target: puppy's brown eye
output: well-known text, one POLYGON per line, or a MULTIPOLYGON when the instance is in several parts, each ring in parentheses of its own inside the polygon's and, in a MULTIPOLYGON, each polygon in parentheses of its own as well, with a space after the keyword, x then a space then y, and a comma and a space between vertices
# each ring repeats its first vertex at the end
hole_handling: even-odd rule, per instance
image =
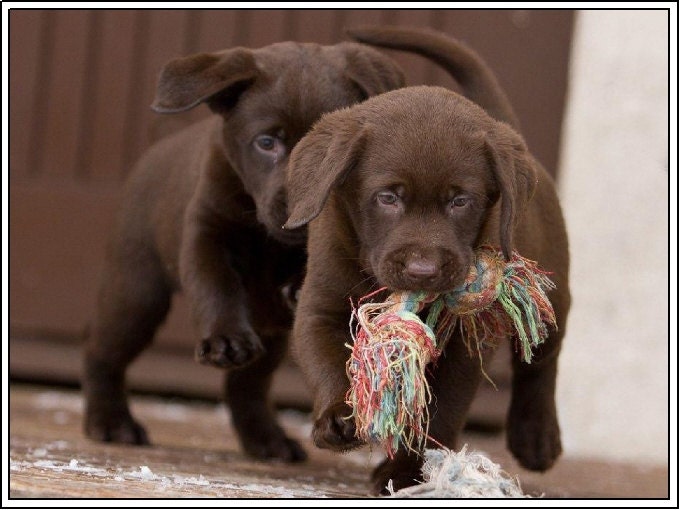
POLYGON ((270 151, 274 149, 276 145, 277 140, 275 137, 268 135, 259 135, 255 140, 255 144, 257 148, 263 151, 270 151))
POLYGON ((452 201, 451 202, 451 206, 457 208, 464 207, 470 203, 470 198, 464 195, 461 195, 454 197, 452 201))
POLYGON ((376 196, 378 203, 382 205, 395 205, 399 200, 399 196, 395 193, 391 191, 380 191, 376 196))
POLYGON ((253 142, 256 151, 260 153, 260 154, 273 162, 276 162, 282 159, 288 151, 282 137, 271 135, 264 134, 257 136, 253 142))

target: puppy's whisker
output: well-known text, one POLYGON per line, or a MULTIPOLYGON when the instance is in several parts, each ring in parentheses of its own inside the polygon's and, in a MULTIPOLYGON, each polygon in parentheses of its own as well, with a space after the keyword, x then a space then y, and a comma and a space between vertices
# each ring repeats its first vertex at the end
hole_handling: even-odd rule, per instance
POLYGON ((370 280, 374 280, 373 281, 369 287, 369 291, 375 290, 378 286, 378 282, 374 279, 372 275, 370 275, 359 282, 350 289, 350 293, 365 283, 370 280))

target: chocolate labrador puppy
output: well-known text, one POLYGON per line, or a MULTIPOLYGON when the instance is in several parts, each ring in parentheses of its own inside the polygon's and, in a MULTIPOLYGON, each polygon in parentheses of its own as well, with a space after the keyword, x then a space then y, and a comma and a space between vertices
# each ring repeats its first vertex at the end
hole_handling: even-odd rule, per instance
POLYGON ((322 114, 403 85, 403 73, 392 60, 366 45, 350 42, 329 46, 284 42, 255 50, 237 47, 216 53, 194 55, 169 62, 161 72, 153 110, 162 113, 183 112, 205 102, 215 115, 155 144, 141 159, 128 180, 116 229, 107 252, 96 317, 85 350, 83 386, 86 403, 84 426, 87 436, 102 441, 141 444, 149 443, 145 430, 131 415, 126 398, 124 380, 127 367, 150 342, 169 309, 172 293, 181 289, 188 295, 201 341, 196 354, 202 363, 227 368, 226 399, 231 407, 234 425, 245 452, 255 457, 298 461, 306 454, 278 425, 267 400, 272 374, 285 353, 292 317, 287 295, 301 279, 305 261, 305 231, 283 231, 281 227, 288 215, 283 181, 291 149, 322 114))
MULTIPOLYGON (((531 365, 521 362, 518 353, 513 358, 512 398, 507 421, 507 445, 524 467, 542 471, 552 466, 562 450, 554 396, 558 356, 569 306, 567 236, 553 180, 531 154, 519 133, 511 107, 488 68, 474 52, 441 34, 400 29, 366 29, 352 32, 357 39, 392 48, 411 49, 414 44, 430 47, 429 55, 447 68, 471 100, 446 88, 419 86, 387 92, 355 106, 325 115, 295 148, 291 156, 288 181, 290 216, 285 226, 291 230, 309 224, 307 274, 300 292, 294 328, 293 350, 315 393, 313 438, 316 446, 342 451, 359 445, 346 396, 349 386, 345 363, 349 356, 351 303, 377 288, 449 292, 464 281, 476 247, 491 242, 508 257, 514 249, 549 270, 557 288, 549 296, 556 312, 558 327, 535 353, 531 365)), ((479 358, 469 353, 457 327, 428 378, 433 392, 429 436, 449 447, 455 447, 482 374, 479 358)), ((372 475, 376 492, 384 491, 390 478, 396 490, 421 480, 422 457, 402 449, 378 466, 372 475)))

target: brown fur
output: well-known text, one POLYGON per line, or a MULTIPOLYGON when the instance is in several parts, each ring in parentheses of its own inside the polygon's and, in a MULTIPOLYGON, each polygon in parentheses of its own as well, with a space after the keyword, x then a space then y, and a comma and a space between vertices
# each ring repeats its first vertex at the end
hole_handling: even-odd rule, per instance
MULTIPOLYGON (((510 105, 479 57, 452 39, 428 32, 393 29, 361 31, 360 39, 391 47, 408 48, 408 41, 431 39, 434 50, 455 78, 464 66, 463 90, 480 104, 440 87, 410 87, 386 93, 349 108, 325 115, 292 152, 288 178, 290 213, 287 228, 309 224, 307 276, 301 288, 294 328, 293 350, 315 393, 313 437, 317 446, 341 451, 359 445, 345 398, 349 383, 345 370, 348 357, 350 302, 383 285, 392 289, 446 291, 462 283, 476 247, 486 242, 499 246, 507 256, 513 249, 549 270, 558 288, 549 295, 557 315, 558 327, 538 350, 531 364, 521 363, 517 354, 513 359, 513 389, 507 424, 508 446, 520 463, 529 469, 544 470, 552 465, 562 450, 554 396, 558 356, 569 306, 567 236, 552 178, 530 154, 521 136, 507 122, 516 124, 510 105)), ((457 331, 430 376, 433 395, 429 433, 436 441, 454 448, 481 378, 480 360, 468 353, 457 331)), ((421 457, 402 450, 378 466, 373 475, 376 492, 383 491, 391 478, 396 490, 420 479, 421 457)))
POLYGON ((172 293, 181 289, 188 295, 201 341, 196 352, 200 362, 228 369, 225 385, 235 427, 245 452, 257 457, 296 461, 306 457, 301 447, 285 435, 270 409, 267 397, 272 374, 284 355, 292 316, 288 302, 303 273, 305 231, 287 232, 280 228, 287 218, 284 179, 290 150, 322 114, 403 85, 403 76, 397 65, 376 50, 354 42, 328 46, 288 42, 257 49, 235 48, 216 53, 195 55, 170 62, 162 71, 153 108, 160 113, 176 113, 205 103, 217 114, 157 143, 142 157, 127 182, 119 220, 107 252, 96 317, 86 346, 83 385, 86 402, 84 431, 96 440, 142 444, 149 443, 145 429, 130 415, 125 392, 124 373, 134 358, 151 343, 154 333, 168 312, 172 293))

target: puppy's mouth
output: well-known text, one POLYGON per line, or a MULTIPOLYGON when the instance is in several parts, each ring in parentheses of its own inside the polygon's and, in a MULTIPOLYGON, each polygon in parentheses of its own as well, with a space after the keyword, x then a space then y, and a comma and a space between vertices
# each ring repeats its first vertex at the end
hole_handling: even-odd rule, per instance
POLYGON ((379 265, 378 270, 374 273, 380 285, 396 291, 418 292, 423 291, 441 294, 450 292, 460 287, 465 281, 468 269, 454 260, 450 260, 441 265, 432 266, 425 264, 407 264, 398 261, 386 262, 379 265))
POLYGON ((378 277, 379 284, 395 291, 417 292, 422 291, 440 294, 451 292, 460 287, 464 281, 464 276, 453 275, 449 275, 435 279, 437 280, 403 278, 397 277, 378 277))
POLYGON ((268 228, 269 234, 277 241, 287 245, 301 245, 306 243, 308 232, 307 225, 294 229, 285 229, 280 226, 277 229, 276 227, 268 228))
POLYGON ((264 208, 258 208, 257 212, 258 220, 265 228, 269 236, 278 242, 287 245, 296 246, 306 243, 308 233, 308 229, 306 225, 295 229, 282 228, 288 217, 281 214, 280 211, 286 211, 285 202, 283 205, 263 213, 264 208))

